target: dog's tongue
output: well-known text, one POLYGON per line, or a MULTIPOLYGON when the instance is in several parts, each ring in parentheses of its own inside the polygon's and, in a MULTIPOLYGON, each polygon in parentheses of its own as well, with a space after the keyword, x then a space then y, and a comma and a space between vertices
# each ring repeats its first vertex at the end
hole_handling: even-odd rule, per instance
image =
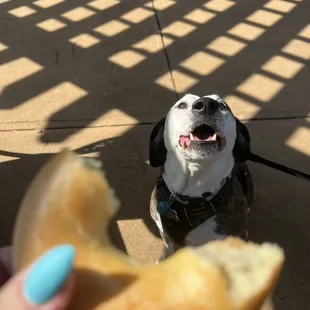
POLYGON ((191 141, 202 141, 200 142, 215 141, 216 139, 216 134, 204 133, 200 133, 198 134, 192 134, 189 136, 181 136, 179 141, 180 145, 184 148, 189 148, 191 141))
POLYGON ((190 136, 181 136, 179 141, 180 145, 184 148, 188 148, 190 145, 190 136))

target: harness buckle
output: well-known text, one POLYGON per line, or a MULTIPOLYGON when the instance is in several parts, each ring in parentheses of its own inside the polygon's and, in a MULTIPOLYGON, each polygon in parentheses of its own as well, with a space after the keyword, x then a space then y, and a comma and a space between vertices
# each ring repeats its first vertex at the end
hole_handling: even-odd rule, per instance
POLYGON ((164 215, 168 218, 172 219, 175 221, 179 221, 179 218, 176 211, 172 209, 171 210, 171 205, 172 205, 175 199, 175 194, 171 194, 167 202, 162 201, 157 204, 157 210, 160 215, 164 215))

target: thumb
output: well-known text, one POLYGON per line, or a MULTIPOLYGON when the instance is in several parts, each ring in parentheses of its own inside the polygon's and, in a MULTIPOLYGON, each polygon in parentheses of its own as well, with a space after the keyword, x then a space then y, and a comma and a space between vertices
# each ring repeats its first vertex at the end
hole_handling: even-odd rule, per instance
POLYGON ((70 245, 62 245, 53 248, 46 252, 29 267, 19 272, 7 282, 0 290, 0 310, 59 310, 66 309, 72 293, 73 284, 72 271, 75 254, 75 249, 70 245))

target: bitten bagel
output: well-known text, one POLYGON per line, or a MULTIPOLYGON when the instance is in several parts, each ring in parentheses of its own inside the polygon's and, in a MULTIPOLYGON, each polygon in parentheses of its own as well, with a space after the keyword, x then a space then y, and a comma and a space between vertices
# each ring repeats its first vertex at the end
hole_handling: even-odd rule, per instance
POLYGON ((230 238, 212 242, 197 248, 183 248, 164 261, 158 264, 143 265, 114 248, 107 236, 108 222, 117 210, 119 204, 108 184, 97 161, 80 157, 68 150, 64 150, 45 165, 38 174, 28 190, 22 203, 15 226, 13 242, 15 271, 23 268, 48 249, 58 244, 69 243, 75 246, 77 254, 75 263, 76 283, 75 291, 69 309, 80 310, 166 309, 247 310, 259 309, 272 292, 278 279, 284 260, 283 250, 276 245, 266 243, 261 245, 246 243, 237 238, 230 238))

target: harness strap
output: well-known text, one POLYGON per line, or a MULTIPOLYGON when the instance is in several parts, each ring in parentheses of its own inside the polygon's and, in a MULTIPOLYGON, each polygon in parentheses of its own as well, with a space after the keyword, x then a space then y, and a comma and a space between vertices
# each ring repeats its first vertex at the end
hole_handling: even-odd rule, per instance
POLYGON ((192 198, 171 192, 167 186, 162 176, 158 177, 156 184, 158 192, 158 201, 157 210, 161 217, 162 222, 168 233, 177 244, 184 245, 185 236, 193 229, 213 216, 217 213, 217 206, 222 205, 222 200, 225 195, 226 196, 228 182, 232 175, 224 179, 218 189, 213 193, 206 193, 198 198, 192 198))
MULTIPOLYGON (((167 202, 169 201, 173 203, 175 200, 182 204, 187 205, 192 198, 188 196, 175 193, 170 191, 170 190, 166 184, 162 176, 161 176, 157 179, 156 184, 158 188, 162 186, 164 189, 164 191, 168 197, 169 198, 165 201, 167 202)), ((225 185, 230 178, 231 178, 232 174, 229 175, 229 176, 222 180, 219 186, 213 193, 207 192, 203 193, 200 198, 193 198, 196 199, 203 199, 207 202, 210 202, 211 205, 213 209, 215 209, 214 208, 211 202, 213 198, 215 198, 219 193, 225 185)))

